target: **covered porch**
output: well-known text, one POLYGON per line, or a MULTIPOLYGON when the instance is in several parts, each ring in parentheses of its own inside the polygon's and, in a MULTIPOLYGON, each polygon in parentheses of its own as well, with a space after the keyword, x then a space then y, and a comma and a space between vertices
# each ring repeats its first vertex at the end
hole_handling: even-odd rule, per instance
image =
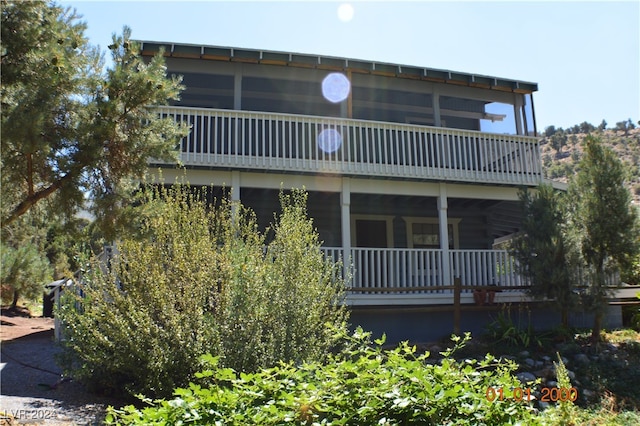
POLYGON ((520 230, 520 212, 517 188, 509 186, 481 185, 435 182, 288 174, 194 169, 172 171, 165 169, 163 173, 165 180, 185 178, 193 185, 212 185, 229 188, 231 198, 254 210, 260 228, 266 229, 273 220, 273 214, 280 210, 278 195, 281 189, 305 188, 308 194, 307 212, 319 234, 323 251, 334 260, 342 259, 350 274, 347 303, 354 306, 409 305, 450 305, 455 303, 456 292, 454 287, 458 284, 461 303, 473 303, 473 289, 494 286, 501 290, 494 301, 521 301, 525 296, 522 288, 527 284, 517 273, 514 260, 502 244, 520 230))
MULTIPOLYGON (((318 231, 324 253, 333 260, 342 260, 349 276, 347 302, 350 306, 417 305, 446 305, 474 303, 473 290, 478 289, 499 292, 493 302, 523 301, 526 297, 524 290, 527 284, 517 272, 515 262, 503 243, 520 230, 520 215, 516 190, 512 188, 480 187, 463 188, 456 185, 437 183, 423 183, 413 191, 410 183, 381 180, 361 181, 344 178, 339 181, 341 191, 320 191, 308 190, 308 213, 318 231)), ((261 228, 266 228, 273 217, 273 212, 278 210, 278 190, 243 186, 238 197, 243 204, 255 211, 261 228)))
MULTIPOLYGON (((351 276, 348 289, 347 304, 354 306, 411 305, 453 305, 457 303, 468 304, 475 303, 473 293, 476 289, 486 294, 493 292, 491 303, 519 302, 528 299, 525 292, 528 282, 517 273, 514 259, 507 250, 490 249, 462 250, 359 248, 351 248, 347 263, 350 268, 351 276)), ((337 259, 344 257, 344 249, 324 247, 323 250, 330 258, 337 259)), ((484 296, 487 303, 490 300, 484 296)))
POLYGON ((515 261, 504 245, 520 228, 520 213, 517 188, 505 186, 379 179, 363 179, 330 176, 248 172, 202 169, 173 170, 163 169, 164 182, 185 179, 192 184, 228 189, 232 200, 240 201, 256 213, 259 228, 266 229, 273 221, 275 212, 280 210, 278 195, 281 189, 305 188, 308 194, 307 210, 322 242, 321 250, 333 260, 342 259, 350 278, 347 283, 346 304, 352 308, 352 321, 374 331, 385 332, 392 341, 410 338, 439 338, 453 331, 478 329, 510 302, 540 317, 539 322, 559 323, 552 309, 531 300, 526 293, 527 282, 517 272, 515 261), (474 299, 474 289, 495 290, 494 306, 477 306, 474 299))

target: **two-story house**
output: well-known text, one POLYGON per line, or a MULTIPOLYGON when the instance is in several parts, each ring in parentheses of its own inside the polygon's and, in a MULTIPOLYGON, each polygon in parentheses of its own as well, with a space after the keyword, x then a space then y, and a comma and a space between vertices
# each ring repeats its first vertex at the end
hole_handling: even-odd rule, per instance
MULTIPOLYGON (((231 188, 231 197, 254 209, 262 226, 268 225, 279 208, 279 189, 306 188, 309 194, 308 209, 328 255, 344 259, 354 267, 346 302, 352 307, 352 322, 374 331, 387 333, 392 340, 408 338, 428 339, 450 334, 454 326, 476 331, 489 320, 488 307, 475 307, 473 289, 496 285, 501 291, 495 295, 494 303, 527 301, 523 288, 526 284, 517 274, 504 244, 520 227, 518 188, 538 186, 543 180, 533 101, 536 83, 412 66, 284 52, 142 41, 142 55, 155 55, 163 47, 169 74, 182 75, 186 88, 179 103, 161 109, 161 113, 192 125, 190 134, 182 142, 181 155, 189 184, 231 188)), ((161 169, 167 183, 185 174, 174 165, 155 162, 149 167, 161 169)))

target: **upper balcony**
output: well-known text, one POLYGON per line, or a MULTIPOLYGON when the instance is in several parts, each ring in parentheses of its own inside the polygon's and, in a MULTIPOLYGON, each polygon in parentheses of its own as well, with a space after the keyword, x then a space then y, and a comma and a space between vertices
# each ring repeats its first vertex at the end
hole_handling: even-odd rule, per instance
POLYGON ((190 167, 220 168, 370 177, 536 186, 543 180, 538 142, 536 138, 526 136, 488 133, 478 131, 364 120, 291 114, 185 107, 161 107, 161 115, 190 124, 191 131, 181 144, 181 160, 184 165, 190 167))
POLYGON ((168 73, 182 76, 185 89, 174 106, 161 109, 161 113, 191 125, 191 134, 182 141, 182 162, 189 167, 228 168, 300 173, 516 185, 536 185, 543 179, 536 135, 533 93, 538 89, 535 83, 437 69, 295 53, 169 43, 142 42, 142 55, 150 56, 162 51, 166 59, 168 73))

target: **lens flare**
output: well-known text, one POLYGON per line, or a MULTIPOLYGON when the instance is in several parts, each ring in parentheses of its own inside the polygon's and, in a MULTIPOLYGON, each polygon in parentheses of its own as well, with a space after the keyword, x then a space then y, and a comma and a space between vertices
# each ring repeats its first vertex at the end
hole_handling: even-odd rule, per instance
POLYGON ((325 77, 322 83, 322 91, 324 98, 333 103, 338 103, 344 101, 348 96, 351 88, 349 80, 344 74, 338 73, 331 73, 325 77))
POLYGON ((317 142, 319 149, 327 153, 332 153, 338 150, 341 146, 343 141, 340 133, 335 129, 328 128, 321 131, 317 138, 317 142))
POLYGON ((338 17, 342 22, 348 22, 352 20, 354 13, 354 9, 352 5, 348 3, 344 3, 339 6, 337 11, 338 17))

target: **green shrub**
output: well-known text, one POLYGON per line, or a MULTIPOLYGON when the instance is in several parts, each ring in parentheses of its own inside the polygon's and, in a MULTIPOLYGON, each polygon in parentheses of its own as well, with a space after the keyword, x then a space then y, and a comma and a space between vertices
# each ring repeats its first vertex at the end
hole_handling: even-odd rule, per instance
POLYGON ((326 363, 310 362, 296 366, 286 363, 251 374, 238 373, 221 367, 217 357, 207 357, 210 367, 198 375, 203 381, 209 381, 210 385, 190 384, 188 388, 177 389, 173 399, 150 402, 151 406, 140 410, 130 405, 121 410, 110 410, 106 422, 122 424, 188 424, 261 425, 294 424, 354 425, 442 424, 477 425, 538 424, 530 404, 513 398, 513 390, 522 386, 512 374, 516 367, 512 362, 499 362, 489 355, 483 360, 456 361, 451 355, 467 341, 456 336, 454 349, 444 352, 440 362, 429 362, 429 354, 415 355, 415 348, 405 343, 390 351, 382 350, 383 338, 372 345, 368 334, 359 329, 353 335, 347 348, 330 357, 326 363), (504 398, 487 399, 488 388, 504 389, 504 398))
POLYGON ((509 303, 501 306, 500 312, 491 321, 485 328, 486 337, 495 345, 499 346, 504 345, 508 348, 517 348, 542 347, 547 333, 536 332, 533 328, 533 323, 531 319, 531 312, 530 308, 521 304, 517 305, 516 320, 513 320, 512 305, 509 303))
MULTIPOLYGON (((556 398, 556 404, 544 412, 545 423, 550 424, 566 426, 578 424, 576 421, 579 412, 578 409, 571 400, 573 398, 570 394, 568 399, 556 398)), ((568 373, 568 370, 562 361, 561 356, 557 353, 558 361, 554 363, 557 379, 557 388, 559 388, 561 392, 571 392, 572 386, 568 373)), ((577 397, 577 390, 575 390, 575 396, 577 397)))
MULTIPOLYGON (((254 371, 261 367, 274 366, 280 361, 320 359, 333 344, 334 333, 324 324, 328 322, 334 327, 343 326, 347 318, 345 307, 339 307, 344 292, 344 281, 338 278, 341 273, 341 263, 335 264, 325 258, 319 248, 320 242, 306 211, 306 192, 294 190, 290 195, 280 194, 282 211, 268 232, 270 240, 267 245, 251 228, 242 231, 247 237, 239 239, 227 234, 225 241, 231 241, 220 248, 223 268, 222 285, 218 308, 215 314, 221 341, 220 353, 224 365, 239 371, 254 371)), ((225 229, 235 231, 231 226, 225 229)))
POLYGON ((628 284, 633 285, 640 285, 640 252, 633 257, 629 263, 629 264, 624 267, 621 272, 621 277, 622 281, 628 284))
POLYGON ((636 311, 631 318, 631 322, 630 326, 636 331, 640 331, 640 309, 637 309, 636 311))
POLYGON ((207 352, 217 355, 222 365, 246 371, 274 365, 279 361, 315 359, 326 353, 333 342, 324 324, 342 325, 346 318, 347 312, 337 305, 344 285, 337 272, 340 266, 324 260, 315 231, 305 212, 306 194, 297 190, 290 197, 282 196, 283 213, 275 219, 273 241, 266 245, 264 235, 258 232, 254 215, 243 207, 223 200, 218 207, 208 207, 201 200, 207 195, 183 186, 170 188, 149 188, 145 195, 144 213, 140 218, 138 237, 127 237, 118 242, 118 252, 109 271, 96 263, 80 285, 81 294, 68 294, 59 314, 64 326, 64 339, 61 360, 67 372, 97 388, 115 392, 144 393, 150 396, 168 396, 174 388, 186 385, 201 368, 200 357, 207 352))
POLYGON ((622 310, 623 324, 626 326, 631 328, 632 330, 640 332, 640 292, 635 295, 639 299, 639 303, 633 304, 623 305, 622 310))

